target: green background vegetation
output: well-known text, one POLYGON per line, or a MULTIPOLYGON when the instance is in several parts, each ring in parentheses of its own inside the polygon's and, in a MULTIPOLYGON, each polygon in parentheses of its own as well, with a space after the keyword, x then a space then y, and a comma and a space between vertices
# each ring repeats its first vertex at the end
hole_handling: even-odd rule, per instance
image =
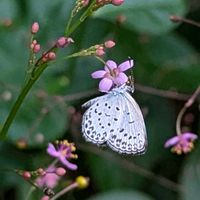
MULTIPOLYGON (((80 191, 76 190, 67 195, 62 199, 113 200, 151 200, 156 199, 169 200, 197 200, 200 195, 200 146, 195 143, 195 149, 191 154, 178 156, 171 154, 169 150, 164 149, 163 145, 167 139, 175 134, 175 122, 178 112, 184 104, 185 100, 169 98, 151 94, 151 88, 175 91, 179 93, 186 93, 191 94, 198 86, 200 82, 200 62, 199 58, 200 42, 200 29, 186 24, 179 25, 171 23, 168 17, 172 14, 186 16, 194 20, 200 21, 200 5, 199 1, 167 0, 125 0, 124 5, 119 7, 108 6, 104 7, 83 23, 71 37, 76 42, 68 48, 58 51, 57 62, 51 64, 34 87, 22 107, 10 129, 7 140, 0 142, 0 168, 14 168, 32 170, 49 164, 50 160, 45 151, 48 142, 56 139, 65 138, 75 142, 79 156, 77 163, 79 167, 78 171, 73 173, 67 173, 68 179, 75 177, 79 174, 90 177, 90 185, 87 189, 80 191), (102 64, 92 57, 73 59, 66 61, 61 60, 64 56, 96 44, 101 43, 110 38, 116 42, 116 46, 106 53, 105 60, 112 59, 119 63, 126 60, 128 56, 132 57, 136 64, 134 69, 135 81, 140 86, 148 86, 144 93, 141 88, 136 86, 136 90, 134 96, 144 112, 149 144, 148 151, 144 156, 134 157, 127 157, 114 153, 107 149, 100 149, 85 142, 81 135, 78 114, 81 110, 81 104, 87 100, 97 95, 97 82, 90 77, 90 73, 98 69, 102 68, 102 64), (26 140, 29 146, 25 149, 18 149, 15 144, 20 139, 26 140), (76 109, 76 116, 72 116, 68 110, 73 105, 76 109), (126 20, 122 23, 117 22, 117 16, 125 16, 126 20), (42 133, 44 137, 44 141, 39 140, 42 133), (44 114, 44 107, 48 112, 44 114)), ((40 22, 40 29, 37 40, 42 44, 43 50, 47 49, 56 39, 62 35, 74 1, 70 0, 0 0, 0 20, 10 19, 14 22, 8 27, 0 25, 0 125, 2 125, 23 84, 28 57, 29 37, 30 26, 34 20, 40 22), (4 99, 8 92, 12 96, 10 100, 4 99)), ((30 185, 12 172, 0 171, 0 199, 23 199, 30 185)), ((194 115, 194 122, 188 125, 193 133, 199 133, 199 119, 198 104, 196 103, 186 112, 194 115)), ((38 199, 41 194, 36 192, 32 199, 38 199)))

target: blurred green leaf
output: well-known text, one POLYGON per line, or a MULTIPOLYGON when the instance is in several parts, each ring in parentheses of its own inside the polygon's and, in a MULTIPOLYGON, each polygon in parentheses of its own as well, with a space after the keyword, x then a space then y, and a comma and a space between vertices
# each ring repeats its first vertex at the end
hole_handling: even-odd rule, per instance
POLYGON ((95 15, 97 17, 107 20, 112 21, 116 21, 117 16, 124 16, 126 21, 122 23, 122 25, 141 33, 162 34, 169 31, 174 28, 174 24, 169 20, 170 15, 174 14, 178 15, 182 15, 186 13, 185 0, 175 0, 177 1, 171 0, 166 1, 160 0, 147 0, 149 1, 143 0, 138 1, 136 0, 127 0, 120 7, 115 7, 111 5, 99 10, 95 15))
POLYGON ((107 192, 106 192, 92 197, 87 200, 152 200, 154 199, 149 196, 143 193, 138 191, 124 190, 115 190, 107 192))
POLYGON ((135 60, 134 74, 136 79, 136 82, 162 89, 176 90, 180 92, 192 92, 199 84, 199 62, 200 62, 198 54, 192 46, 185 40, 179 36, 172 34, 158 36, 138 35, 131 31, 124 28, 119 28, 117 31, 116 43, 121 45, 117 48, 113 48, 112 53, 114 59, 121 62, 130 56, 135 60), (124 42, 124 38, 129 38, 128 42, 124 42))
POLYGON ((197 200, 200 195, 199 184, 200 186, 200 159, 199 155, 200 145, 199 142, 197 147, 196 145, 194 152, 191 152, 190 156, 188 153, 187 158, 187 160, 185 161, 182 173, 180 177, 180 182, 183 186, 183 191, 181 194, 180 192, 181 200, 190 200, 192 199, 197 200))
POLYGON ((12 18, 16 17, 17 12, 17 8, 16 3, 14 0, 1 0, 0 3, 0 20, 10 19, 14 19, 12 18))

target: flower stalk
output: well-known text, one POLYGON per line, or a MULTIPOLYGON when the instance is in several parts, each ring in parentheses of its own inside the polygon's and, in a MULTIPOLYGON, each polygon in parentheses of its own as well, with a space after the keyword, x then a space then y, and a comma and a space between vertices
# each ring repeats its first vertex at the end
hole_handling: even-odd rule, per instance
POLYGON ((195 91, 191 97, 189 99, 184 105, 182 109, 180 111, 177 118, 176 123, 176 129, 177 135, 181 135, 182 133, 181 128, 181 124, 182 118, 184 114, 188 107, 190 107, 192 105, 199 94, 200 92, 200 85, 195 91))
POLYGON ((34 84, 40 76, 45 69, 46 69, 47 65, 48 64, 43 64, 45 65, 40 66, 36 72, 35 71, 34 77, 30 78, 27 83, 23 88, 19 95, 10 112, 4 124, 2 129, 1 130, 0 135, 0 139, 4 139, 6 136, 8 130, 16 115, 20 107, 28 93, 34 84))
MULTIPOLYGON (((48 64, 41 59, 45 58, 43 57, 53 50, 56 50, 58 47, 54 45, 53 47, 52 47, 40 58, 36 62, 34 66, 32 66, 32 61, 30 64, 30 60, 33 60, 33 55, 31 52, 30 54, 28 66, 28 68, 32 68, 28 71, 32 70, 31 71, 31 76, 26 78, 28 79, 26 80, 25 81, 25 85, 22 89, 9 114, 3 126, 0 131, 0 139, 5 139, 5 138, 10 127, 15 117, 25 98, 34 84, 38 79, 46 68, 47 68, 48 64)), ((72 34, 76 29, 82 22, 83 21, 79 19, 72 27, 68 29, 66 27, 65 32, 65 36, 72 34)), ((89 16, 91 11, 90 7, 89 7, 82 16, 89 16)), ((33 40, 33 36, 31 36, 31 41, 33 40)), ((94 0, 91 5, 95 2, 94 0)))

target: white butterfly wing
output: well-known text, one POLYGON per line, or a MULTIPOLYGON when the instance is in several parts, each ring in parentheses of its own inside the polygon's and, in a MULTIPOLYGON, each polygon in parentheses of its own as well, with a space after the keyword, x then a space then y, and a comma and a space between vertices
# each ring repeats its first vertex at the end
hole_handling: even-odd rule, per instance
POLYGON ((122 110, 121 116, 122 114, 123 118, 122 119, 116 127, 116 131, 110 134, 110 136, 107 142, 108 146, 114 150, 120 153, 137 155, 145 153, 147 144, 147 140, 146 131, 144 120, 140 109, 138 105, 135 101, 130 95, 129 93, 125 92, 125 93, 121 95, 123 96, 123 100, 119 106, 122 110))
POLYGON ((118 98, 119 95, 113 95, 112 93, 108 93, 110 94, 103 95, 101 99, 95 99, 97 98, 93 99, 96 100, 86 111, 83 116, 82 127, 82 133, 86 140, 99 145, 105 144, 112 133, 117 134, 118 129, 116 129, 116 128, 120 122, 122 120, 123 116, 121 112, 122 98, 118 98))
POLYGON ((98 101, 99 101, 104 98, 105 98, 105 94, 104 96, 97 97, 90 100, 89 100, 82 105, 83 108, 88 108, 89 107, 98 101))

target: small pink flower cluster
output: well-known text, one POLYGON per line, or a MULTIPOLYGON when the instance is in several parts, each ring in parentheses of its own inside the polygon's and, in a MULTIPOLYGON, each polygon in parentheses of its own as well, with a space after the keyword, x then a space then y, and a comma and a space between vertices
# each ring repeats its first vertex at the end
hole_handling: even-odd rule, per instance
POLYGON ((38 53, 39 52, 41 47, 40 44, 37 43, 37 40, 33 40, 30 46, 30 47, 33 51, 34 53, 38 53))
MULTIPOLYGON (((55 163, 50 165, 47 169, 40 168, 34 171, 28 171, 16 170, 16 172, 20 175, 27 181, 31 182, 38 187, 42 189, 47 189, 47 191, 44 191, 44 195, 41 199, 41 200, 45 199, 48 200, 54 193, 53 189, 57 186, 61 178, 61 177, 65 176, 66 172, 66 168, 71 170, 75 170, 77 169, 77 165, 70 162, 69 163, 69 159, 76 159, 78 156, 74 153, 76 149, 74 145, 74 143, 70 143, 66 140, 62 140, 64 141, 56 141, 55 143, 55 147, 53 144, 49 143, 47 150, 47 153, 53 157, 57 159, 56 160, 61 162, 65 168, 61 167, 57 167, 56 168, 55 163)), ((79 178, 76 187, 81 187, 81 184, 84 185, 88 184, 88 181, 86 181, 86 178, 82 178, 80 183, 80 176, 79 178)))
POLYGON ((68 46, 69 44, 74 43, 73 39, 68 37, 61 37, 57 40, 56 45, 58 48, 63 48, 68 46))
POLYGON ((103 45, 95 45, 95 52, 96 56, 103 56, 105 53, 105 48, 111 48, 115 46, 115 42, 111 40, 106 41, 103 45))
POLYGON ((199 137, 196 134, 188 132, 184 132, 186 133, 182 133, 167 140, 164 146, 166 147, 164 148, 172 147, 171 150, 172 152, 177 154, 179 155, 183 153, 185 154, 190 152, 194 147, 193 142, 199 137))
POLYGON ((64 168, 60 167, 56 168, 54 167, 50 167, 47 169, 42 171, 44 172, 40 174, 42 175, 36 179, 36 183, 39 187, 44 188, 42 187, 47 187, 53 189, 57 184, 60 178, 61 177, 65 175, 66 174, 66 170, 64 168))
POLYGON ((96 5, 101 5, 102 6, 108 4, 113 4, 115 6, 119 6, 124 3, 124 0, 96 0, 96 5))
POLYGON ((50 52, 44 53, 43 52, 42 59, 43 63, 48 61, 55 60, 56 59, 56 55, 55 52, 51 51, 50 52))
MULTIPOLYGON (((55 44, 49 51, 42 53, 42 57, 36 62, 36 65, 43 63, 57 59, 56 58, 56 54, 54 50, 56 48, 62 48, 66 47, 72 43, 74 42, 72 38, 68 37, 60 37, 56 42, 55 44)), ((36 41, 38 40, 32 39, 30 47, 31 49, 35 54, 39 52, 41 48, 40 44, 36 41)), ((31 27, 31 33, 32 33, 34 37, 36 33, 38 33, 40 27, 38 22, 34 22, 31 27)))

